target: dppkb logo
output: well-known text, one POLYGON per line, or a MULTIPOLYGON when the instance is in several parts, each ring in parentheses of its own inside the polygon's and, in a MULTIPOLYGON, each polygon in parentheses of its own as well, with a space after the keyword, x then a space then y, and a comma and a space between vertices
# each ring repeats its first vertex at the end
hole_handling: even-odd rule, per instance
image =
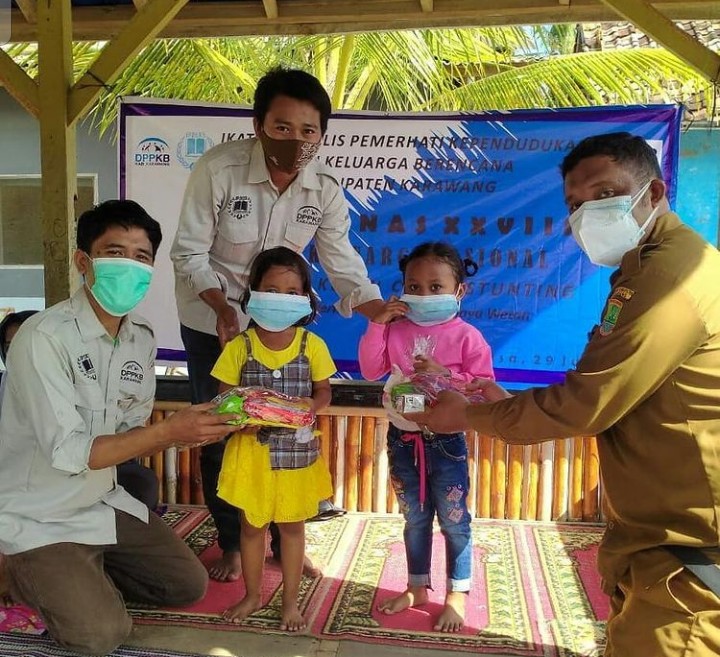
POLYGON ((177 155, 178 159, 184 167, 191 169, 196 161, 208 150, 215 144, 209 136, 204 133, 198 132, 188 132, 181 140, 177 148, 177 155))
POLYGON ((0 0, 0 45, 3 45, 9 42, 11 35, 11 0, 0 0))
POLYGON ((134 162, 136 166, 170 166, 170 160, 169 145, 164 140, 157 137, 148 137, 139 142, 134 155, 134 162))

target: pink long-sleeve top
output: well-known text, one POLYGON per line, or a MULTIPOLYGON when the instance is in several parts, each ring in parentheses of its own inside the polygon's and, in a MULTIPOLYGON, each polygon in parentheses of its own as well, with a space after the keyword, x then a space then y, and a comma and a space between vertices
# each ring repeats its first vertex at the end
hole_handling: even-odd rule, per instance
POLYGON ((413 348, 417 338, 429 338, 434 346, 431 356, 436 362, 450 370, 454 377, 468 382, 478 377, 494 379, 491 349, 478 329, 457 317, 449 321, 435 326, 419 326, 406 319, 401 319, 388 324, 369 323, 368 327, 359 344, 359 362, 362 375, 366 380, 377 380, 390 372, 392 365, 397 365, 405 375, 413 374, 413 348))

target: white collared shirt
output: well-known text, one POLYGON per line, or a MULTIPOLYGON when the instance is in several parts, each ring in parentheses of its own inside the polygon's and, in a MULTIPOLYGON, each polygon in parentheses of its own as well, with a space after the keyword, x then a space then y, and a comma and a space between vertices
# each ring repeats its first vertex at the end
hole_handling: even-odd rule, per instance
POLYGON ((132 313, 123 319, 117 339, 113 339, 100 323, 82 287, 73 297, 33 316, 24 323, 14 338, 8 357, 8 377, 0 424, 0 553, 13 554, 60 542, 71 542, 96 545, 116 543, 115 508, 148 522, 148 508, 116 484, 116 467, 89 470, 88 461, 95 436, 120 433, 144 425, 152 410, 155 390, 154 360, 155 342, 151 327, 144 319, 132 313))
POLYGON ((328 169, 316 159, 301 171, 282 195, 271 182, 260 142, 254 138, 220 144, 208 151, 194 166, 186 188, 177 232, 169 255, 174 262, 176 299, 181 323, 193 329, 211 334, 216 334, 216 317, 213 311, 198 295, 209 288, 222 289, 229 301, 238 310, 241 330, 248 322, 241 312, 238 302, 246 286, 251 262, 259 252, 282 245, 301 253, 314 237, 320 263, 340 298, 335 307, 343 316, 350 316, 354 307, 381 297, 379 288, 370 282, 365 264, 349 241, 350 221, 343 191, 328 169))

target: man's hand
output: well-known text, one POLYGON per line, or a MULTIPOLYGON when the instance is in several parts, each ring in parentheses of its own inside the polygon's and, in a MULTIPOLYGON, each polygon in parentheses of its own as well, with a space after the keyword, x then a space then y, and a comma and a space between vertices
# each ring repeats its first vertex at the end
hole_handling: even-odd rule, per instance
POLYGON ((216 311, 217 322, 216 323, 216 329, 221 348, 222 348, 240 333, 239 324, 237 313, 233 307, 228 304, 224 306, 216 311))
POLYGON ((514 396, 508 392, 508 391, 491 379, 477 378, 467 385, 466 390, 469 392, 480 392, 485 399, 489 402, 495 402, 514 396))
POLYGON ((406 419, 417 424, 422 428, 426 428, 436 433, 449 433, 465 431, 471 428, 468 420, 466 411, 469 403, 462 394, 452 391, 443 391, 438 394, 437 402, 432 408, 421 413, 414 413, 402 414, 406 419))
POLYGON ((436 362, 433 358, 426 356, 418 355, 414 357, 413 363, 414 371, 421 373, 427 373, 440 374, 446 376, 448 376, 452 373, 445 367, 436 362))
POLYGON ((213 411, 216 407, 214 403, 209 402, 188 407, 174 413, 162 422, 162 430, 172 444, 183 447, 190 447, 217 442, 240 427, 229 425, 229 421, 239 419, 236 414, 218 414, 213 411))
POLYGON ((367 318, 372 322, 380 324, 385 324, 389 323, 395 319, 405 316, 409 309, 406 303, 402 302, 395 296, 391 296, 389 300, 377 306, 374 313, 367 318))

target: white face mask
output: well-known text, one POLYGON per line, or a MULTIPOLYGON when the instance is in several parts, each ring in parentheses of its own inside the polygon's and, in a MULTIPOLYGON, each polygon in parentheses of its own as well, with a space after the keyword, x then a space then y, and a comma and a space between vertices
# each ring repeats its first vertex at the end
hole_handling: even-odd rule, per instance
POLYGON ((641 227, 633 217, 632 210, 652 184, 650 180, 635 196, 626 195, 584 202, 569 218, 569 224, 575 239, 580 247, 594 264, 610 267, 618 267, 625 253, 637 247, 660 206, 655 207, 641 227))

